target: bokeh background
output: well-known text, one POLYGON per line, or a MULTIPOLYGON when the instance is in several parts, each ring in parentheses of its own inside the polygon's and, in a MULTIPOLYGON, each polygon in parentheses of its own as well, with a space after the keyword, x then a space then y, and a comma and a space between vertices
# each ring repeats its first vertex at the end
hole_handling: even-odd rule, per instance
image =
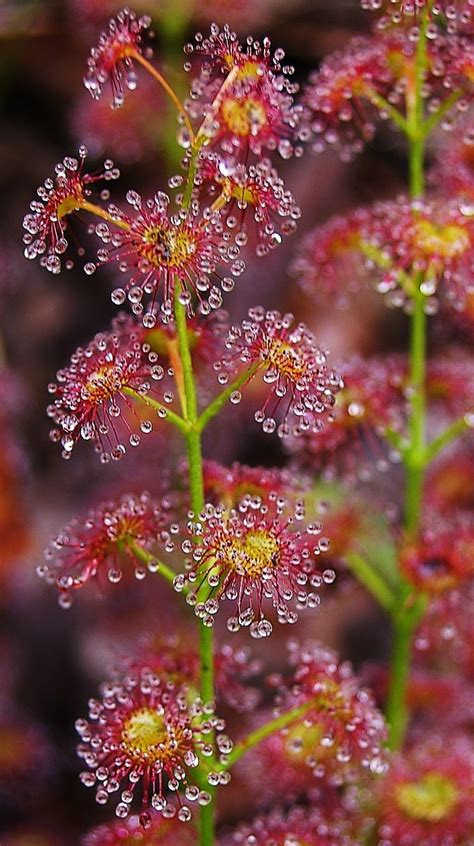
MULTIPOLYGON (((85 277, 79 261, 72 270, 55 277, 23 257, 21 221, 38 187, 64 155, 74 155, 82 142, 88 146, 91 160, 99 166, 105 157, 112 157, 121 170, 121 178, 112 188, 113 199, 121 199, 130 187, 147 195, 164 188, 179 162, 180 152, 175 143, 175 117, 160 91, 141 76, 139 87, 120 112, 112 112, 106 102, 94 103, 82 85, 87 56, 109 16, 121 7, 112 0, 63 0, 55 3, 0 0, 0 180, 2 228, 0 238, 0 439, 0 843, 36 846, 79 843, 80 834, 109 815, 78 782, 74 720, 86 712, 87 701, 126 642, 147 630, 171 631, 185 622, 150 576, 145 591, 139 584, 101 596, 92 593, 67 612, 58 608, 56 593, 42 584, 34 573, 46 545, 70 518, 85 511, 106 496, 147 487, 160 494, 172 478, 182 448, 158 427, 142 450, 118 466, 100 466, 91 450, 79 448, 67 464, 48 438, 47 385, 76 348, 109 324, 116 311, 109 298, 114 275, 104 270, 85 277)), ((406 320, 400 312, 388 310, 376 294, 361 294, 346 312, 309 301, 288 275, 288 266, 302 233, 333 214, 375 199, 397 195, 406 178, 403 143, 381 126, 370 148, 349 164, 341 163, 334 151, 277 164, 303 212, 298 232, 263 260, 247 256, 247 270, 225 303, 233 318, 242 318, 249 306, 257 303, 292 311, 310 325, 322 346, 328 346, 334 356, 401 349, 406 343, 406 320)), ((228 22, 242 35, 270 36, 274 45, 283 47, 302 81, 326 54, 344 45, 352 34, 369 30, 370 18, 354 0, 284 0, 184 0, 140 3, 134 9, 152 14, 156 36, 153 54, 162 71, 185 96, 189 81, 183 70, 182 44, 211 21, 228 22)), ((357 664, 366 658, 383 657, 389 643, 384 620, 361 591, 326 600, 313 621, 304 623, 307 632, 337 647, 357 664)), ((286 460, 275 441, 260 434, 244 404, 210 429, 206 454, 226 463, 236 459, 250 464, 281 465, 286 460)), ((278 666, 283 640, 260 647, 269 667, 278 666)), ((243 813, 235 799, 223 812, 230 821, 243 813)), ((94 257, 94 245, 84 232, 80 242, 94 257)))

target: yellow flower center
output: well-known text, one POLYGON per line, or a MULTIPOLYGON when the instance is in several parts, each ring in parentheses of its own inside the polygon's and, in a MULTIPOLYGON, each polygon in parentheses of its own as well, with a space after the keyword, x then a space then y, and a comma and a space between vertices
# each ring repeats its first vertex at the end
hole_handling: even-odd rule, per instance
POLYGON ((281 550, 277 539, 265 530, 254 530, 248 532, 243 538, 234 540, 231 547, 227 552, 228 562, 231 568, 243 575, 258 579, 266 569, 277 567, 281 550))
POLYGON ((56 210, 56 214, 58 221, 62 219, 65 216, 75 211, 79 210, 84 199, 81 184, 78 182, 76 189, 69 195, 63 198, 56 210))
POLYGON ((120 386, 120 381, 117 368, 112 365, 108 366, 104 365, 89 376, 84 388, 85 398, 95 404, 99 404, 111 398, 120 386))
POLYGON ((429 257, 434 255, 446 258, 454 258, 463 254, 470 246, 470 240, 468 232, 461 226, 455 224, 451 224, 444 226, 437 226, 427 219, 419 222, 415 225, 414 240, 415 246, 423 253, 429 257))
POLYGON ((305 763, 308 758, 312 757, 320 759, 322 748, 320 744, 322 733, 322 727, 315 723, 309 726, 302 724, 297 724, 291 727, 285 737, 284 741, 285 753, 292 763, 296 765, 305 763))
POLYGON ((305 374, 307 367, 306 363, 301 355, 295 349, 292 345, 280 339, 272 339, 268 346, 265 357, 267 362, 279 372, 291 380, 295 382, 299 381, 305 374))
POLYGON ((398 785, 396 789, 396 801, 401 811, 408 817, 422 822, 435 823, 439 822, 452 814, 460 800, 459 791, 455 784, 448 778, 436 772, 428 772, 419 781, 398 785))
POLYGON ((256 98, 250 97, 240 100, 232 96, 228 96, 224 101, 221 108, 223 119, 229 130, 235 135, 243 137, 250 136, 256 136, 265 127, 268 122, 268 117, 264 104, 256 98))
POLYGON ((125 724, 122 733, 122 741, 131 757, 141 760, 145 757, 154 761, 163 760, 170 751, 170 740, 163 717, 153 709, 145 707, 131 714, 125 724))
POLYGON ((142 253, 151 265, 158 267, 179 268, 187 263, 197 250, 197 237, 182 227, 166 227, 152 226, 144 231, 142 253))

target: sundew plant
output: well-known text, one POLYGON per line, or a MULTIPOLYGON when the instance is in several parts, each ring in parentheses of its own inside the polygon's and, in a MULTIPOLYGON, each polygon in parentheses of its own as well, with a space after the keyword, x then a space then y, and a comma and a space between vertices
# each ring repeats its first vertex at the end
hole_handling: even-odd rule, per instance
POLYGON ((474 77, 473 4, 468 0, 370 0, 364 3, 368 34, 356 36, 298 83, 281 47, 214 23, 184 44, 187 92, 168 78, 154 52, 150 16, 124 7, 98 35, 86 62, 84 84, 99 110, 109 105, 111 122, 152 84, 173 111, 168 172, 151 164, 145 186, 121 185, 119 168, 109 157, 97 168, 84 145, 58 163, 40 187, 24 219, 24 255, 55 276, 79 261, 91 286, 102 273, 112 280, 111 324, 76 350, 48 385, 51 436, 71 468, 89 451, 110 467, 120 461, 130 490, 111 488, 57 532, 37 569, 66 609, 96 592, 95 616, 109 592, 120 594, 123 620, 131 613, 136 593, 159 584, 159 602, 144 641, 120 645, 120 658, 87 706, 78 700, 80 779, 103 811, 84 819, 83 846, 188 846, 468 846, 474 842, 473 623, 474 528, 472 514, 474 375, 469 351, 474 315, 474 135, 470 119, 474 77), (397 352, 339 359, 293 314, 267 307, 255 283, 252 304, 243 320, 232 322, 225 309, 238 299, 248 265, 280 247, 292 235, 287 285, 318 310, 348 309, 355 323, 367 291, 376 291, 404 331, 397 352), (281 177, 287 160, 337 149, 347 170, 382 125, 403 151, 407 189, 324 221, 300 236, 297 189, 281 177), (387 662, 361 661, 356 668, 312 632, 313 621, 335 602, 363 594, 376 604, 386 638, 387 662), (203 455, 203 434, 221 417, 221 427, 244 426, 273 442, 280 466, 223 465, 203 455), (161 483, 153 490, 138 490, 126 463, 141 450, 161 483))

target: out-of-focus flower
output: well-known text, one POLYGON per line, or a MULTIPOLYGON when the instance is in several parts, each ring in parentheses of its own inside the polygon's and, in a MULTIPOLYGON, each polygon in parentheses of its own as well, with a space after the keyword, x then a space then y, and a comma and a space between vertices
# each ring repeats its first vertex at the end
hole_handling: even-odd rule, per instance
POLYGON ((112 95, 112 104, 114 108, 120 107, 124 101, 126 89, 134 90, 137 85, 137 78, 134 66, 134 59, 143 54, 149 56, 150 52, 149 48, 143 50, 143 39, 151 24, 151 18, 147 15, 138 18, 134 12, 125 7, 116 17, 111 19, 106 30, 101 33, 97 47, 92 48, 87 64, 88 68, 83 84, 95 100, 102 95, 105 84, 110 83, 112 95))
POLYGON ((407 23, 416 26, 411 29, 412 37, 416 39, 419 33, 419 24, 424 14, 428 14, 428 27, 431 37, 436 37, 436 25, 443 32, 453 33, 460 30, 469 32, 473 13, 473 4, 470 0, 439 0, 431 5, 426 0, 362 0, 361 4, 363 9, 382 14, 377 23, 380 30, 392 26, 399 26, 407 23))
MULTIPOLYGON (((377 116, 385 120, 391 117, 390 108, 398 110, 398 121, 403 120, 406 112, 406 104, 417 61, 416 37, 398 27, 371 36, 353 38, 344 50, 336 52, 325 59, 318 71, 314 72, 303 94, 303 101, 306 111, 303 122, 313 139, 313 150, 320 152, 329 146, 338 147, 343 158, 347 160, 363 149, 365 143, 371 140, 375 132, 377 116)), ((434 111, 446 97, 448 92, 458 92, 459 98, 450 111, 464 111, 472 95, 472 57, 470 41, 460 36, 452 36, 448 39, 440 37, 427 40, 425 83, 422 94, 430 110, 434 111)))
POLYGON ((474 531, 472 525, 461 523, 446 527, 436 527, 425 532, 417 543, 408 542, 402 549, 400 555, 400 567, 406 579, 420 589, 429 593, 442 593, 460 585, 474 576, 474 531))
POLYGON ((0 436, 2 447, 0 454, 0 579, 8 578, 11 563, 26 551, 30 538, 30 531, 24 494, 26 475, 26 461, 24 453, 16 437, 17 421, 18 412, 22 404, 21 387, 13 372, 6 368, 0 368, 0 436))
POLYGON ((337 394, 331 423, 318 433, 305 433, 300 437, 290 440, 288 447, 299 465, 311 468, 324 469, 327 475, 337 471, 345 479, 367 477, 372 466, 385 470, 390 452, 383 444, 384 436, 387 430, 401 434, 406 416, 406 401, 404 395, 406 380, 406 362, 399 356, 374 357, 368 360, 354 355, 350 360, 337 366, 344 384, 343 389, 337 394))
POLYGON ((334 652, 315 643, 302 645, 292 642, 290 646, 290 659, 293 670, 289 680, 281 684, 280 701, 283 710, 315 702, 303 717, 267 742, 273 746, 274 755, 280 754, 288 763, 293 757, 295 765, 308 767, 317 778, 326 779, 330 784, 337 785, 360 778, 360 773, 364 771, 374 776, 384 773, 388 765, 383 748, 387 733, 383 716, 376 706, 372 695, 362 687, 348 662, 339 662, 334 652))
MULTIPOLYGON (((341 376, 327 367, 327 354, 317 346, 313 335, 303 323, 293 325, 294 317, 290 314, 282 315, 276 311, 267 311, 262 307, 255 307, 249 310, 249 318, 238 325, 231 327, 226 343, 227 353, 221 362, 215 363, 220 384, 227 384, 230 375, 234 376, 245 367, 249 370, 248 382, 260 373, 264 383, 270 387, 264 404, 255 414, 255 420, 260 423, 266 433, 277 432, 280 437, 321 430, 325 416, 332 411, 335 401, 335 396, 342 386, 341 376)), ((231 397, 231 402, 238 403, 241 397, 240 391, 235 391, 231 397)))
POLYGON ((466 736, 450 736, 448 744, 443 737, 427 738, 419 745, 394 760, 386 778, 378 786, 375 809, 378 825, 379 843, 389 846, 420 846, 449 846, 468 846, 474 834, 474 808, 472 800, 474 769, 474 755, 471 740, 466 736))
MULTIPOLYGON (((45 562, 36 569, 39 575, 59 590, 59 600, 62 607, 69 607, 72 602, 74 591, 81 588, 93 578, 104 584, 108 581, 114 584, 121 580, 124 572, 131 570, 138 579, 143 579, 147 572, 147 567, 136 551, 135 544, 147 551, 152 551, 165 524, 165 512, 160 503, 152 499, 147 492, 140 495, 128 494, 115 501, 108 501, 91 510, 83 519, 75 519, 60 532, 45 552, 45 562)), ((159 564, 148 563, 148 567, 154 572, 159 569, 159 564)))
MULTIPOLYGON (((85 348, 78 348, 71 359, 71 365, 57 372, 57 382, 50 384, 49 390, 54 400, 47 410, 48 415, 57 426, 51 432, 51 440, 60 442, 63 448, 63 458, 69 458, 75 445, 80 439, 93 441, 102 461, 122 458, 126 450, 125 443, 136 446, 141 442, 138 432, 149 433, 153 427, 152 421, 143 415, 143 404, 126 393, 131 391, 144 397, 157 395, 163 403, 171 403, 174 395, 168 390, 162 395, 157 393, 154 385, 165 377, 165 370, 158 363, 158 357, 143 341, 143 329, 132 317, 123 317, 113 321, 111 332, 98 334, 85 348)), ((167 416, 164 406, 160 416, 167 416)))
POLYGON ((285 189, 283 181, 273 167, 269 159, 262 159, 249 167, 224 159, 213 151, 201 157, 198 175, 198 179, 213 200, 213 208, 221 208, 221 215, 229 229, 237 232, 236 242, 243 246, 249 241, 259 256, 265 255, 269 250, 281 244, 282 236, 293 233, 301 213, 291 193, 285 189))
MULTIPOLYGON (((66 157, 56 165, 54 178, 48 177, 37 190, 38 199, 30 202, 30 211, 24 218, 22 227, 26 230, 23 237, 25 257, 32 260, 39 257, 41 265, 54 274, 60 273, 62 266, 61 258, 68 248, 67 232, 71 218, 77 211, 87 209, 93 186, 97 181, 104 180, 108 181, 118 178, 119 172, 111 160, 105 160, 103 172, 90 174, 82 172, 88 150, 82 145, 79 150, 79 159, 72 157, 66 157)), ((72 259, 65 263, 66 268, 72 267, 72 259)), ((108 198, 108 191, 103 191, 101 197, 108 198)), ((80 248, 79 253, 83 254, 84 250, 80 248)))
MULTIPOLYGON (((191 812, 187 804, 181 801, 207 803, 212 799, 207 792, 192 784, 192 770, 198 766, 202 758, 217 753, 227 754, 232 748, 230 740, 221 733, 225 724, 215 716, 212 706, 197 699, 191 700, 187 688, 159 678, 147 668, 129 674, 121 682, 115 681, 103 685, 101 699, 89 701, 89 721, 80 718, 75 724, 82 741, 78 748, 78 754, 91 770, 81 773, 81 780, 88 787, 96 786, 96 801, 104 805, 113 793, 123 788, 116 810, 116 815, 123 818, 128 816, 137 786, 141 784, 142 804, 144 809, 151 803, 152 807, 168 816, 174 812, 174 806, 166 794, 168 789, 179 794, 178 820, 185 821, 191 819, 191 812)), ((223 772, 222 784, 228 780, 223 772)))
POLYGON ((472 113, 468 112, 465 119, 459 122, 454 131, 447 134, 444 139, 439 139, 439 147, 436 152, 435 163, 429 174, 430 183, 439 192, 449 196, 460 195, 471 201, 474 201, 474 131, 472 127, 472 113))
POLYGON ((203 512, 188 523, 187 530, 189 537, 182 542, 183 552, 188 555, 185 574, 175 577, 176 590, 181 590, 189 583, 193 593, 186 598, 194 604, 196 613, 206 625, 212 625, 222 603, 228 599, 233 608, 226 624, 230 631, 236 631, 243 626, 249 626, 251 635, 257 638, 271 635, 272 624, 266 615, 265 607, 270 600, 280 623, 295 623, 298 608, 317 607, 319 600, 316 591, 325 581, 329 583, 334 580, 334 573, 328 570, 324 575, 317 570, 315 560, 321 551, 328 548, 328 540, 321 536, 322 526, 318 523, 312 523, 296 528, 297 523, 304 521, 305 513, 303 503, 292 504, 273 492, 265 497, 245 496, 237 507, 229 510, 208 504, 203 512))
POLYGON ((222 846, 242 846, 248 844, 254 846, 303 846, 350 846, 354 841, 345 830, 344 822, 327 820, 317 808, 304 808, 294 807, 286 814, 279 810, 273 810, 268 815, 259 817, 249 823, 242 824, 232 833, 222 841, 222 846))
POLYGON ((471 581, 464 583, 461 587, 431 598, 426 612, 417 632, 415 643, 418 654, 424 665, 429 664, 451 671, 459 671, 472 682, 474 678, 474 583, 471 581))
POLYGON ((474 506, 474 451, 468 447, 462 445, 446 456, 441 456, 428 470, 425 487, 424 498, 426 510, 433 509, 440 513, 455 513, 459 511, 470 511, 474 506))
POLYGON ((143 816, 133 815, 124 820, 120 820, 99 826, 85 835, 81 841, 81 846, 195 846, 196 840, 196 833, 193 824, 184 825, 176 816, 169 818, 156 812, 152 812, 147 819, 143 820, 143 816))
POLYGON ((5 713, 0 714, 0 795, 16 802, 24 801, 50 773, 52 763, 54 759, 54 752, 48 739, 42 727, 6 710, 5 713))
POLYGON ((239 247, 230 241, 230 232, 225 232, 219 213, 201 209, 197 203, 193 203, 190 209, 169 213, 170 196, 160 191, 153 198, 145 202, 136 191, 128 191, 127 200, 135 213, 129 214, 112 207, 108 210, 124 224, 119 233, 112 231, 108 223, 100 223, 95 230, 106 246, 98 251, 99 262, 118 262, 120 271, 129 276, 124 287, 117 287, 111 297, 116 305, 124 303, 127 297, 135 314, 142 314, 145 309, 142 302, 144 295, 151 298, 142 322, 150 329, 156 324, 156 313, 160 305, 164 317, 169 320, 173 310, 173 297, 177 282, 182 288, 180 299, 189 307, 192 301, 192 295, 196 293, 201 303, 201 310, 222 306, 222 291, 229 292, 234 286, 234 279, 244 271, 244 263, 238 259, 239 247), (220 277, 221 266, 228 267, 228 276, 220 277), (213 279, 219 282, 220 287, 211 284, 213 279), (163 301, 157 304, 159 290, 163 301))
POLYGON ((286 470, 257 467, 251 467, 235 462, 228 468, 215 461, 207 460, 204 464, 204 483, 206 499, 217 505, 221 504, 227 507, 235 507, 246 496, 256 496, 264 499, 271 491, 290 498, 292 494, 302 493, 302 483, 300 479, 286 470))
POLYGON ((422 293, 433 302, 433 297, 438 291, 460 308, 472 292, 474 221, 471 208, 460 199, 411 201, 401 196, 395 201, 385 201, 377 203, 369 209, 350 213, 346 220, 339 218, 323 227, 322 232, 317 228, 303 240, 301 251, 293 266, 294 273, 299 276, 306 292, 332 293, 344 288, 344 301, 348 293, 344 283, 349 273, 355 281, 352 291, 365 282, 373 282, 381 293, 387 294, 392 305, 404 305, 413 292, 416 278, 418 278, 422 293))
MULTIPOLYGON (((117 672, 123 674, 123 667, 145 666, 162 679, 170 679, 175 685, 184 685, 197 690, 199 686, 200 664, 198 651, 194 642, 190 635, 180 633, 180 635, 153 637, 149 635, 138 643, 136 651, 139 658, 132 656, 120 662, 117 672)), ((241 712, 254 709, 260 698, 260 693, 250 682, 261 669, 260 661, 253 656, 249 648, 223 643, 216 647, 214 655, 214 666, 217 705, 222 704, 241 712)))
MULTIPOLYGON (((290 81, 294 68, 283 64, 284 51, 278 48, 272 55, 270 40, 266 37, 262 44, 252 39, 248 39, 245 48, 226 24, 221 31, 214 23, 208 36, 196 35, 194 44, 187 44, 184 52, 206 58, 198 77, 193 80, 191 96, 186 105, 191 118, 203 120, 199 133, 211 143, 220 145, 225 152, 245 157, 251 152, 260 157, 264 150, 278 151, 283 158, 302 154, 301 140, 306 134, 300 130, 301 107, 294 104, 293 97, 299 87, 290 81)), ((185 67, 191 71, 192 63, 188 62, 185 67)))
POLYGON ((437 356, 428 361, 426 377, 426 393, 431 406, 439 412, 442 410, 452 417, 468 415, 466 423, 470 423, 469 413, 474 411, 474 374, 472 364, 472 358, 461 349, 452 348, 448 354, 437 356))

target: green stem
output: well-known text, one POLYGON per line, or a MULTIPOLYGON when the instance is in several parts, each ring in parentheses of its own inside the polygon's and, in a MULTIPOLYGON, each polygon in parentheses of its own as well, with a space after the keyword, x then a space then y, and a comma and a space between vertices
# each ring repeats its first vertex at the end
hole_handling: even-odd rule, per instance
POLYGON ((393 610, 395 601, 395 597, 387 584, 368 562, 358 554, 354 552, 348 552, 345 556, 345 560, 348 567, 360 583, 364 585, 382 607, 389 611, 393 610))
MULTIPOLYGON (((410 327, 410 412, 408 426, 409 442, 403 453, 406 475, 405 508, 404 520, 406 532, 413 536, 417 533, 421 511, 424 474, 426 463, 426 426, 425 422, 426 408, 425 386, 426 366, 426 315, 424 309, 425 299, 420 289, 423 276, 418 273, 414 278, 415 288, 411 298, 412 308, 410 327)), ((386 709, 387 718, 390 726, 390 747, 397 750, 403 745, 409 714, 407 704, 407 689, 409 677, 413 636, 424 609, 424 603, 413 594, 411 586, 402 581, 396 609, 392 612, 394 627, 389 690, 386 709)), ((418 43, 415 64, 415 74, 407 93, 407 136, 409 144, 409 172, 410 194, 413 200, 424 196, 424 162, 426 138, 422 90, 427 66, 427 30, 431 4, 428 0, 424 10, 418 43)))
POLYGON ((402 132, 406 133, 407 129, 407 122, 404 116, 382 96, 375 91, 369 90, 367 93, 367 97, 371 103, 372 103, 381 111, 385 111, 393 122, 402 132))
MULTIPOLYGON (((177 284, 175 300, 175 318, 179 352, 182 368, 185 399, 185 415, 190 427, 185 434, 187 451, 191 507, 196 517, 204 508, 204 494, 201 437, 201 432, 197 426, 198 411, 197 398, 186 320, 186 307, 179 301, 180 288, 177 284)), ((214 698, 214 650, 212 629, 200 622, 199 627, 200 642, 199 646, 200 662, 200 694, 203 702, 212 702, 214 698)), ((215 839, 214 809, 215 801, 215 789, 208 785, 208 791, 211 796, 211 803, 200 808, 200 846, 213 846, 215 839)), ((190 168, 190 177, 193 172, 194 156, 190 168)))
POLYGON ((189 431, 189 423, 166 406, 146 395, 141 394, 128 387, 125 387, 121 389, 123 393, 157 411, 161 419, 165 419, 165 418, 175 425, 181 432, 186 433, 189 431))
MULTIPOLYGON (((150 552, 135 542, 130 542, 128 546, 133 555, 147 565, 151 562, 155 562, 158 566, 157 572, 169 583, 173 585, 177 574, 167 565, 150 552)), ((185 594, 189 591, 185 588, 182 592, 185 594)))
POLYGON ((229 400, 232 394, 236 391, 252 378, 260 365, 260 362, 256 362, 251 367, 244 371, 213 400, 201 414, 197 421, 197 428, 201 433, 208 424, 220 411, 229 400))
POLYGON ((308 700, 307 702, 289 711, 282 714, 266 723, 255 730, 245 737, 243 741, 235 745, 232 751, 228 756, 223 769, 230 769, 244 754, 270 736, 280 730, 297 721, 318 704, 315 700, 308 700))
POLYGON ((443 448, 469 429, 471 424, 468 421, 467 416, 459 418, 452 423, 438 436, 431 441, 426 448, 425 455, 427 464, 429 464, 438 454, 443 448))

